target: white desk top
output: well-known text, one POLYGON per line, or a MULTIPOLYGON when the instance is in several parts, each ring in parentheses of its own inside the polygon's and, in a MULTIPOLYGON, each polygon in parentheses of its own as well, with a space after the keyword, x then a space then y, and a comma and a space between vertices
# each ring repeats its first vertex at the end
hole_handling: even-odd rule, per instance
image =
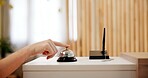
POLYGON ((124 59, 120 57, 112 57, 110 58, 114 60, 104 62, 101 60, 89 60, 89 57, 76 57, 78 61, 76 62, 57 62, 58 57, 54 57, 48 60, 44 57, 40 57, 36 59, 23 65, 23 71, 28 71, 43 70, 41 71, 50 70, 134 70, 135 72, 136 68, 136 64, 124 59))

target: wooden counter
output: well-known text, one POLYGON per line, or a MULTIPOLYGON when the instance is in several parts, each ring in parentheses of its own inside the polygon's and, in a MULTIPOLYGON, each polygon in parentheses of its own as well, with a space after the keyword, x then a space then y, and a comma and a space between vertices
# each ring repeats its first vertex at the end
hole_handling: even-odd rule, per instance
POLYGON ((136 74, 137 76, 135 77, 140 78, 148 78, 148 52, 132 52, 128 53, 124 53, 120 56, 134 63, 136 63, 136 74))

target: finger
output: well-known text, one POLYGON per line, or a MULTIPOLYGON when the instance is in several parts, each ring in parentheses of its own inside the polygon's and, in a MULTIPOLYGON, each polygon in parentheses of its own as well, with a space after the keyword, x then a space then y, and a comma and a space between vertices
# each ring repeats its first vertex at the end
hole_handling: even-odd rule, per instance
POLYGON ((57 46, 65 47, 69 47, 71 45, 64 44, 59 42, 53 41, 53 43, 57 46))
POLYGON ((55 53, 55 51, 51 48, 53 47, 46 46, 44 51, 43 54, 43 55, 47 55, 55 53))
POLYGON ((46 55, 50 54, 49 53, 49 51, 45 51, 41 54, 46 55))
POLYGON ((47 58, 48 59, 53 57, 56 53, 51 54, 53 55, 48 55, 47 58))
POLYGON ((49 59, 53 57, 55 55, 51 55, 46 57, 48 58, 46 59, 49 59))
POLYGON ((50 41, 48 42, 50 46, 51 46, 54 51, 54 52, 58 52, 58 51, 55 44, 54 44, 52 40, 48 40, 50 41))

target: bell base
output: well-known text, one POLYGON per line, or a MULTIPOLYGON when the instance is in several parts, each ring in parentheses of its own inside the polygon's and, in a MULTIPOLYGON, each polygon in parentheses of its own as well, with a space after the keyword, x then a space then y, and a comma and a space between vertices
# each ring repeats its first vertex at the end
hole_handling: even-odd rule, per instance
POLYGON ((78 60, 74 57, 59 57, 57 61, 58 62, 76 62, 78 60))

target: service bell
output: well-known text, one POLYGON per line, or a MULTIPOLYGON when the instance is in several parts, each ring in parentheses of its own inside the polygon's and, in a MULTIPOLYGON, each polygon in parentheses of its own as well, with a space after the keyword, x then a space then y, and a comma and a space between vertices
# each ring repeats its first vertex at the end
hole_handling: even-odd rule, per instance
POLYGON ((76 60, 75 55, 73 51, 69 49, 68 48, 67 46, 63 51, 60 52, 59 57, 57 61, 58 62, 73 62, 77 61, 77 58, 76 60))

